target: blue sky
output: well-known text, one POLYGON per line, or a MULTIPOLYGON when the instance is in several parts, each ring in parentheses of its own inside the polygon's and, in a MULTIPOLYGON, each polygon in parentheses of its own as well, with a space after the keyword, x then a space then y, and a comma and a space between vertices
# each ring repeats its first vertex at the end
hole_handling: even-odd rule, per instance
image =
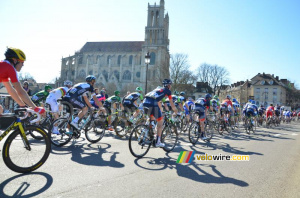
MULTIPOLYGON (((203 63, 215 64, 226 67, 230 73, 231 82, 248 79, 261 72, 273 74, 283 78, 287 78, 300 85, 299 73, 300 61, 300 1, 294 0, 192 0, 185 1, 179 0, 165 0, 165 8, 170 18, 170 54, 183 53, 188 54, 191 71, 203 63)), ((27 54, 27 60, 22 71, 30 73, 39 82, 49 82, 59 75, 62 57, 72 55, 87 42, 98 41, 143 41, 147 17, 147 5, 155 3, 159 4, 159 0, 109 0, 41 0, 0 0, 0 22, 1 26, 0 37, 0 59, 4 58, 3 54, 7 46, 19 47, 27 54)))

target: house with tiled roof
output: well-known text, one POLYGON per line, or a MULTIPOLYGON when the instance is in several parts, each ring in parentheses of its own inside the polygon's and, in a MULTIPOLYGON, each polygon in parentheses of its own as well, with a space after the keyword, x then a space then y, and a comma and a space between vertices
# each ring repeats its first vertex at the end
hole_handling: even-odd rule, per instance
MULTIPOLYGON (((164 13, 165 11, 165 4, 164 0, 160 0, 160 4, 148 5, 147 22, 145 29, 145 37, 144 41, 122 41, 100 42, 87 42, 81 49, 71 56, 62 58, 61 69, 61 75, 57 82, 58 86, 62 85, 64 80, 70 80, 75 83, 84 82, 87 75, 94 75, 96 78, 96 87, 99 88, 106 87, 108 91, 114 92, 115 91, 110 89, 117 89, 124 93, 128 91, 134 91, 137 86, 139 86, 145 89, 146 79, 148 83, 148 91, 154 89, 157 85, 161 85, 162 80, 165 78, 169 78, 169 64, 170 60, 169 47, 169 15, 164 13), (150 56, 150 62, 147 70, 147 66, 145 62, 145 55, 149 52, 150 56)), ((122 32, 120 29, 120 35, 122 32)))

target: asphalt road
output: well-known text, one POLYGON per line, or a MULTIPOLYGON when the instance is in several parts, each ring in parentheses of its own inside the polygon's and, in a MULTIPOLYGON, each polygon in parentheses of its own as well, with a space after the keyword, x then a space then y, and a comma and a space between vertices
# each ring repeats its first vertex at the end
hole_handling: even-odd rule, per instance
MULTIPOLYGON (((53 146, 52 151, 46 163, 34 173, 28 174, 18 174, 13 172, 5 166, 1 158, 0 163, 1 170, 0 177, 0 197, 104 197, 300 197, 300 123, 285 124, 276 129, 258 128, 256 134, 247 135, 243 130, 237 131, 230 136, 226 134, 215 136, 208 144, 200 140, 194 147, 189 143, 187 134, 180 135, 178 146, 169 154, 158 148, 151 148, 148 154, 143 159, 135 159, 128 150, 128 139, 118 139, 113 132, 107 132, 104 138, 99 143, 91 144, 85 139, 84 135, 78 139, 61 148, 53 146), (250 161, 199 161, 194 159, 192 163, 176 163, 181 151, 195 151, 196 155, 200 154, 217 155, 250 155, 250 161)), ((0 144, 2 150, 4 140, 0 144)))

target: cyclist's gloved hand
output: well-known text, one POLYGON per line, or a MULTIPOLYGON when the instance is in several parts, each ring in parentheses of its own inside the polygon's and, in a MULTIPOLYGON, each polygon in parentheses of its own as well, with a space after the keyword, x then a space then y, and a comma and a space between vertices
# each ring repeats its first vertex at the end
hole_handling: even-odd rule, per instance
POLYGON ((45 109, 42 107, 35 107, 34 111, 40 114, 41 114, 45 113, 45 109))

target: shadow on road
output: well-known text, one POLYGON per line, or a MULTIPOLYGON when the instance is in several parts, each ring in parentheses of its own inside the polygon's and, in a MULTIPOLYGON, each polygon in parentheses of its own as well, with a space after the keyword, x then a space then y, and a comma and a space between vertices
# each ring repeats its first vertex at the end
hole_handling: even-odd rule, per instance
POLYGON ((0 196, 1 198, 10 197, 25 197, 23 198, 37 196, 44 192, 45 191, 50 188, 53 182, 53 178, 48 174, 40 172, 33 172, 35 173, 25 174, 20 174, 10 178, 6 180, 0 184, 0 196))

